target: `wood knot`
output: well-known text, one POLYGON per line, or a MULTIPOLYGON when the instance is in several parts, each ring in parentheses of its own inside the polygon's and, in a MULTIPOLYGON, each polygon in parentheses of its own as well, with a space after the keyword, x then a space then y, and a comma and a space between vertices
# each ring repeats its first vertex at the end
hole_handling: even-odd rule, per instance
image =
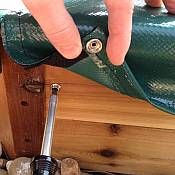
POLYGON ((28 143, 32 142, 31 141, 31 139, 27 138, 25 138, 24 141, 28 143))
POLYGON ((120 166, 114 163, 109 163, 108 165, 112 167, 113 167, 120 166))
POLYGON ((109 149, 104 149, 100 151, 100 155, 104 157, 111 158, 115 157, 116 155, 117 157, 117 154, 115 150, 109 149))
POLYGON ((115 124, 111 124, 113 125, 110 125, 110 131, 114 136, 119 135, 119 134, 121 130, 120 125, 115 124))
POLYGON ((21 101, 21 105, 24 106, 29 106, 28 102, 26 101, 21 101))

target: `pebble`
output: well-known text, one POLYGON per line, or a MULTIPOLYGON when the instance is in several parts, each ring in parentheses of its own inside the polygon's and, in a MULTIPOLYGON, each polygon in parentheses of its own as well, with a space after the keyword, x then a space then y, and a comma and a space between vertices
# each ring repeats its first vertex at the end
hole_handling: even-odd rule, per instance
POLYGON ((14 160, 15 161, 10 161, 7 163, 7 167, 8 173, 10 175, 32 175, 31 169, 30 168, 31 158, 21 157, 14 160))
POLYGON ((4 169, 0 169, 0 175, 8 175, 7 172, 8 171, 2 170, 4 169))

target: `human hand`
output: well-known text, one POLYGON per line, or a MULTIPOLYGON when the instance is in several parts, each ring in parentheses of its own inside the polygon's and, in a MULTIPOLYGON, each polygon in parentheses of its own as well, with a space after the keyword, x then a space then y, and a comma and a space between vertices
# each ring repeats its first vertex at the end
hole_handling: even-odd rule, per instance
MULTIPOLYGON (((24 3, 36 20, 37 20, 47 37, 53 45, 65 58, 72 59, 77 57, 81 53, 82 49, 81 41, 79 33, 77 28, 73 20, 65 8, 64 4, 64 0, 23 0, 24 3)), ((132 21, 132 16, 134 5, 133 0, 104 0, 109 14, 108 24, 109 32, 109 36, 107 44, 107 53, 110 60, 113 64, 117 65, 121 65, 124 61, 125 56, 129 48, 130 43, 131 39, 132 21)), ((175 0, 163 0, 164 3, 169 12, 175 14, 175 0)), ((160 7, 162 2, 159 0, 145 0, 147 4, 153 7, 160 7)))

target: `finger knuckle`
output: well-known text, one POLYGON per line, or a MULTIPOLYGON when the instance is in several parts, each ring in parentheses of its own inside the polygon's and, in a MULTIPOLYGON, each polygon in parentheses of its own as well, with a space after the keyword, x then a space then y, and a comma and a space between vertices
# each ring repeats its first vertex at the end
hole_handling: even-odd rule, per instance
POLYGON ((61 46, 59 47, 63 47, 70 46, 75 39, 75 34, 72 29, 72 27, 68 26, 61 26, 63 27, 59 28, 59 30, 57 30, 51 33, 47 34, 46 34, 49 40, 51 40, 52 43, 61 46))

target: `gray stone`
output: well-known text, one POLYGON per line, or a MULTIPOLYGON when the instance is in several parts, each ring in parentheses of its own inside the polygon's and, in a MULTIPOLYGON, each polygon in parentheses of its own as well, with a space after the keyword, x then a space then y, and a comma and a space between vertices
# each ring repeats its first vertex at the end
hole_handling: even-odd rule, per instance
POLYGON ((11 175, 32 175, 31 169, 30 168, 31 158, 21 157, 16 159, 15 160, 10 162, 7 169, 8 169, 8 174, 11 175))
POLYGON ((0 175, 7 175, 8 174, 7 171, 3 170, 4 169, 0 169, 0 175))

